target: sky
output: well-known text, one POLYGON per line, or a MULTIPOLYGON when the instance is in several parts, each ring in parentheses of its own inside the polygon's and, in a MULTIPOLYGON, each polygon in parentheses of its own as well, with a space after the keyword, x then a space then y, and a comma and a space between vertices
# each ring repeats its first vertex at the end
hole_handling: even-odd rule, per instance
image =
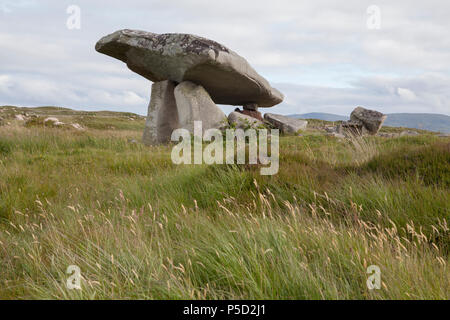
MULTIPOLYGON (((150 97, 151 82, 129 70, 124 63, 95 51, 95 43, 102 37, 120 29, 136 29, 159 33, 190 33, 215 40, 241 55, 265 78, 285 95, 285 100, 277 106, 262 111, 284 114, 299 114, 311 112, 323 112, 348 115, 357 105, 387 113, 438 113, 450 115, 450 1, 424 0, 369 1, 361 0, 334 1, 330 0, 301 1, 297 0, 232 0, 222 1, 200 0, 149 0, 145 1, 83 0, 0 0, 0 105, 37 106, 61 106, 81 110, 109 110, 133 112, 145 115, 150 97), (78 21, 73 6, 80 10, 78 21)), ((233 111, 233 106, 221 106, 225 112, 233 111)))

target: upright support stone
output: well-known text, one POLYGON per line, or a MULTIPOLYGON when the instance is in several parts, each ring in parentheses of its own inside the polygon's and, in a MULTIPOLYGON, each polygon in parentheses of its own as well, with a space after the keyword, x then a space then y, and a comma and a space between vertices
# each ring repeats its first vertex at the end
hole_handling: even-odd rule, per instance
POLYGON ((174 94, 175 83, 171 81, 167 80, 165 81, 157 82, 153 83, 152 88, 151 96, 146 123, 143 136, 143 143, 146 145, 154 145, 168 142, 170 141, 172 132, 179 127, 179 123, 177 107, 174 94))
POLYGON ((178 113, 180 127, 189 130, 193 135, 194 131, 194 121, 201 121, 203 131, 213 128, 219 128, 225 125, 226 115, 214 102, 207 91, 200 85, 187 81, 185 81, 176 86, 174 92, 178 113))
POLYGON ((244 110, 254 111, 258 111, 258 104, 254 103, 249 103, 244 105, 243 106, 244 110))
POLYGON ((243 105, 243 111, 238 111, 245 115, 247 115, 257 119, 261 121, 264 121, 262 115, 258 110, 258 104, 254 103, 251 103, 243 105))

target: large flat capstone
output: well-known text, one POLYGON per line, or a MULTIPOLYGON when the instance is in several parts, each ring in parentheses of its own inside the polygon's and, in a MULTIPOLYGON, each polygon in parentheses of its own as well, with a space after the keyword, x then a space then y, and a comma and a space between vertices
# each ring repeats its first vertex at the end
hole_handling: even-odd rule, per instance
POLYGON ((222 45, 214 41, 194 35, 170 33, 166 34, 157 34, 143 31, 127 30, 118 31, 99 40, 95 47, 98 52, 114 57, 126 63, 129 69, 154 82, 168 80, 178 83, 189 81, 202 86, 209 94, 214 102, 218 104, 243 105, 255 103, 260 107, 271 107, 282 102, 284 97, 279 91, 271 86, 268 81, 256 72, 244 58, 222 45))

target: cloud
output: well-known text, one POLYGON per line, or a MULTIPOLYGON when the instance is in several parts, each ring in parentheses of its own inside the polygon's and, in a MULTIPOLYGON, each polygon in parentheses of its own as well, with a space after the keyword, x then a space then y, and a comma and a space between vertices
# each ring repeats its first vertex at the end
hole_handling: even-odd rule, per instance
POLYGON ((408 89, 404 88, 398 88, 397 91, 398 95, 402 98, 406 100, 413 101, 417 99, 417 98, 414 92, 408 89))
POLYGON ((351 0, 338 3, 330 0, 302 1, 249 1, 235 0, 216 2, 198 0, 148 1, 129 0, 126 4, 120 1, 100 0, 96 1, 80 0, 75 2, 81 9, 81 30, 67 30, 67 8, 74 1, 10 1, 0 0, 0 60, 2 64, 0 79, 0 102, 11 104, 46 105, 55 104, 83 109, 92 108, 133 111, 142 114, 146 112, 150 91, 150 82, 132 72, 121 62, 95 52, 94 45, 99 38, 120 28, 132 28, 158 32, 178 32, 193 33, 219 41, 244 57, 264 76, 286 95, 286 101, 272 111, 283 113, 300 113, 308 111, 320 111, 347 114, 355 105, 371 106, 392 112, 401 111, 450 113, 449 79, 450 73, 450 38, 444 36, 450 29, 450 21, 446 13, 450 8, 450 3, 436 0, 421 1, 417 0, 377 1, 381 15, 381 29, 372 31, 367 28, 367 8, 374 3, 367 0, 351 0))
POLYGON ((36 1, 32 0, 4 0, 0 1, 0 11, 6 14, 7 14, 11 13, 17 9, 18 9, 35 6, 36 5, 36 1))
POLYGON ((298 114, 312 112, 329 112, 344 115, 348 115, 355 107, 360 105, 387 113, 404 112, 408 113, 423 112, 449 114, 450 88, 450 77, 431 73, 413 77, 402 78, 392 77, 367 77, 354 82, 352 87, 344 88, 335 88, 300 85, 282 84, 277 84, 286 95, 285 101, 278 106, 274 107, 273 111, 285 114, 298 114))

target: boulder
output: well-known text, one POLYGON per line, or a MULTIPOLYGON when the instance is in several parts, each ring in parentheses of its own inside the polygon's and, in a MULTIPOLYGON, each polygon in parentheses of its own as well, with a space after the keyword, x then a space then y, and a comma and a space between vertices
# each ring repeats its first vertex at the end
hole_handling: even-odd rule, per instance
POLYGON ((288 117, 281 115, 269 113, 264 114, 264 119, 277 128, 283 133, 292 134, 296 134, 300 130, 306 129, 308 122, 304 120, 297 119, 288 117))
POLYGON ((352 112, 350 116, 350 121, 357 123, 361 123, 365 128, 369 134, 374 135, 378 132, 387 117, 387 116, 377 111, 371 110, 366 109, 362 107, 356 107, 352 112))
POLYGON ((143 139, 144 144, 149 145, 154 145, 169 142, 171 138, 172 131, 179 128, 178 112, 174 93, 175 83, 167 80, 165 81, 157 82, 153 83, 150 103, 148 109, 148 114, 144 130, 143 139))
POLYGON ((43 122, 44 124, 47 123, 52 123, 59 122, 59 119, 58 119, 54 117, 49 117, 45 118, 43 122))
POLYGON ((206 90, 201 86, 191 82, 185 81, 176 86, 174 93, 178 113, 179 127, 187 129, 193 134, 194 132, 194 121, 201 121, 203 132, 208 129, 215 128, 222 128, 226 123, 226 115, 214 102, 206 90))
POLYGON ((262 107, 271 107, 283 101, 283 95, 276 89, 271 87, 268 81, 256 72, 244 58, 222 45, 214 41, 194 35, 173 33, 163 34, 157 34, 143 31, 129 30, 119 30, 99 40, 95 47, 98 52, 114 57, 126 63, 129 69, 154 82, 159 82, 168 80, 180 83, 184 81, 190 81, 204 87, 216 104, 241 105, 255 103, 262 107))
POLYGON ((250 116, 245 115, 239 112, 231 112, 228 117, 228 120, 230 124, 236 126, 234 127, 246 130, 244 129, 252 128, 256 129, 264 126, 263 122, 250 116))
POLYGON ((361 121, 355 121, 349 120, 351 121, 344 121, 340 124, 337 127, 336 133, 342 134, 346 136, 357 136, 366 135, 368 131, 361 121))
POLYGON ((58 119, 54 117, 47 117, 43 122, 45 126, 49 126, 60 127, 64 125, 65 123, 62 122, 58 119))

